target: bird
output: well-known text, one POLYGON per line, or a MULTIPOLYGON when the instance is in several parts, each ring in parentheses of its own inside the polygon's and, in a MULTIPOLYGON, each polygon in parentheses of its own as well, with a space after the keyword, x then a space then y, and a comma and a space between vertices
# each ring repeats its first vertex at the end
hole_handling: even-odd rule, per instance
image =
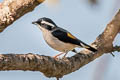
POLYGON ((72 51, 76 53, 78 52, 74 49, 77 47, 79 47, 87 49, 93 52, 95 52, 98 50, 93 47, 85 43, 74 36, 68 31, 56 25, 54 21, 52 19, 45 17, 41 17, 43 18, 39 18, 37 21, 33 21, 32 24, 34 24, 38 26, 38 27, 42 32, 44 39, 49 46, 58 51, 62 53, 56 55, 56 56, 53 57, 56 58, 61 55, 64 54, 63 58, 65 58, 67 54, 69 51, 72 51))

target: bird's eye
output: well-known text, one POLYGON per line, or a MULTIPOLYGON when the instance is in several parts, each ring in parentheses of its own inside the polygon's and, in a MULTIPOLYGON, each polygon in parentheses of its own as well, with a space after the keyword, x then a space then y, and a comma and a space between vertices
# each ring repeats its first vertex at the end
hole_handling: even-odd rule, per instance
POLYGON ((41 26, 46 25, 43 23, 41 23, 41 26))

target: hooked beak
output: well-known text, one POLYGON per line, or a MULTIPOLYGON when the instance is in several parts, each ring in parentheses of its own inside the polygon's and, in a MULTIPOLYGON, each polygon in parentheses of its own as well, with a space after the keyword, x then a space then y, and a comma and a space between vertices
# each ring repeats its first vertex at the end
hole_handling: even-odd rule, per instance
POLYGON ((37 24, 37 22, 35 21, 33 22, 31 23, 33 24, 37 24))
POLYGON ((38 23, 37 21, 33 21, 32 24, 37 25, 41 30, 41 27, 38 23))

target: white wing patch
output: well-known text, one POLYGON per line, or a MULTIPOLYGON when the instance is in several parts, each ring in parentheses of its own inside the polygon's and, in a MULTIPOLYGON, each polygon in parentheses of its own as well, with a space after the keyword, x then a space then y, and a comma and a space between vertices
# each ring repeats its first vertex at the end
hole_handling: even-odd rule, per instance
POLYGON ((53 25, 53 24, 42 20, 41 24, 42 23, 43 23, 53 27, 55 27, 55 25, 53 25))
POLYGON ((85 48, 89 48, 90 47, 82 43, 80 43, 81 46, 85 48))

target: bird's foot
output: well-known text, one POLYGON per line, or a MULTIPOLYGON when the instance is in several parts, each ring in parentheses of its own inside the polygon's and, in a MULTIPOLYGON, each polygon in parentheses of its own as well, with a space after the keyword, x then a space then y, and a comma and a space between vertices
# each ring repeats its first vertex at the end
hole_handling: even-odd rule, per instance
POLYGON ((58 59, 58 55, 59 56, 65 53, 62 53, 64 52, 60 53, 59 54, 54 56, 53 58, 56 59, 58 59))

